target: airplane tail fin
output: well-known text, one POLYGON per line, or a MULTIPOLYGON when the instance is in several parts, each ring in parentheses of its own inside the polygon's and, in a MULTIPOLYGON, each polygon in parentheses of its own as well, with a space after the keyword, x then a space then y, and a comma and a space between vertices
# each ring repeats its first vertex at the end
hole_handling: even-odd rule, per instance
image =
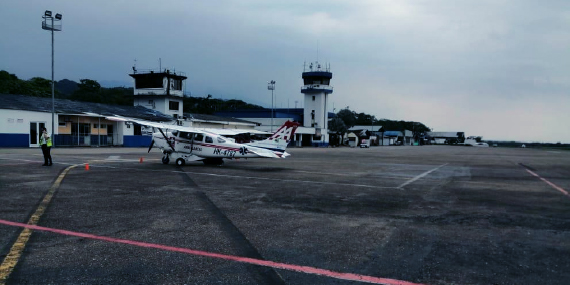
POLYGON ((277 151, 282 151, 284 152, 288 144, 293 137, 297 128, 300 124, 295 122, 287 121, 271 136, 265 140, 257 141, 248 144, 248 145, 266 149, 277 151))

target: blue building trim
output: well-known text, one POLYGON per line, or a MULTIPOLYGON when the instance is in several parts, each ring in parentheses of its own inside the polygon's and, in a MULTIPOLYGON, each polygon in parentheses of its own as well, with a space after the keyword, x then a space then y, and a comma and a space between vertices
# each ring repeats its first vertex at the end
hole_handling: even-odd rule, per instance
POLYGON ((0 147, 28 147, 30 146, 29 141, 29 134, 9 134, 3 133, 5 134, 0 134, 0 147))
POLYGON ((312 142, 312 146, 315 147, 328 147, 329 145, 329 143, 327 142, 312 142))
POLYGON ((131 135, 125 135, 123 138, 123 146, 126 147, 148 147, 150 144, 152 140, 152 136, 131 135))

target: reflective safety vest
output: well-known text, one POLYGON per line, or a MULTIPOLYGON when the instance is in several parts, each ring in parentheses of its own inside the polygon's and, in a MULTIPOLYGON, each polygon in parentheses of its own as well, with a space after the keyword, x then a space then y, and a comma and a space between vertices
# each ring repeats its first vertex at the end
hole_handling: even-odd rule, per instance
MULTIPOLYGON (((40 145, 46 144, 48 148, 52 146, 52 142, 51 135, 50 135, 47 140, 44 137, 43 132, 40 136, 40 145)), ((49 135, 49 133, 47 134, 49 135)))

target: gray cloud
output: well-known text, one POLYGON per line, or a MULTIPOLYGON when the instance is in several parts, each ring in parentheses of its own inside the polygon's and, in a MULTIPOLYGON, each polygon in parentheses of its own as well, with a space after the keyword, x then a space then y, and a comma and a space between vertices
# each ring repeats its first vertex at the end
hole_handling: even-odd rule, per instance
POLYGON ((565 1, 400 1, 286 1, 275 3, 267 1, 104 1, 80 2, 68 1, 3 1, 0 5, 0 22, 6 29, 0 47, 0 67, 25 78, 50 76, 50 34, 40 29, 41 15, 46 8, 64 14, 64 31, 56 33, 56 79, 92 78, 101 81, 131 82, 127 75, 136 58, 138 68, 157 68, 160 57, 163 66, 185 71, 188 77, 188 89, 195 97, 210 94, 226 99, 237 98, 267 106, 272 102, 265 85, 268 80, 277 80, 277 106, 294 106, 295 101, 302 102, 300 78, 304 61, 313 61, 318 60, 331 64, 335 91, 330 98, 337 110, 348 105, 355 111, 373 113, 376 117, 420 121, 437 130, 463 130, 469 135, 482 135, 486 138, 570 142, 569 116, 564 107, 570 106, 568 92, 570 85, 568 49, 570 45, 570 5, 565 1))

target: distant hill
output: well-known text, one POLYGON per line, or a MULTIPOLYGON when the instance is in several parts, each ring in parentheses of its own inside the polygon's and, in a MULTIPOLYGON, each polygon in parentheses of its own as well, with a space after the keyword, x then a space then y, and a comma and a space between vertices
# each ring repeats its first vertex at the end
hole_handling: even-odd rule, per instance
POLYGON ((55 89, 63 95, 67 96, 71 96, 75 91, 79 89, 78 84, 77 82, 66 79, 65 79, 58 81, 55 85, 55 89))
MULTIPOLYGON (((109 88, 103 87, 97 81, 89 79, 81 79, 79 83, 68 79, 64 79, 56 82, 55 87, 55 98, 66 99, 79 101, 119 105, 134 105, 134 91, 132 87, 113 87, 109 88)), ((14 74, 1 70, 0 73, 0 94, 9 94, 24 95, 40 97, 51 97, 51 85, 50 80, 38 77, 27 80, 20 79, 14 74)), ((217 111, 233 110, 238 109, 262 109, 263 107, 245 102, 241 100, 231 100, 213 99, 209 93, 206 97, 184 97, 184 112, 188 113, 207 114, 212 114, 217 111)))

